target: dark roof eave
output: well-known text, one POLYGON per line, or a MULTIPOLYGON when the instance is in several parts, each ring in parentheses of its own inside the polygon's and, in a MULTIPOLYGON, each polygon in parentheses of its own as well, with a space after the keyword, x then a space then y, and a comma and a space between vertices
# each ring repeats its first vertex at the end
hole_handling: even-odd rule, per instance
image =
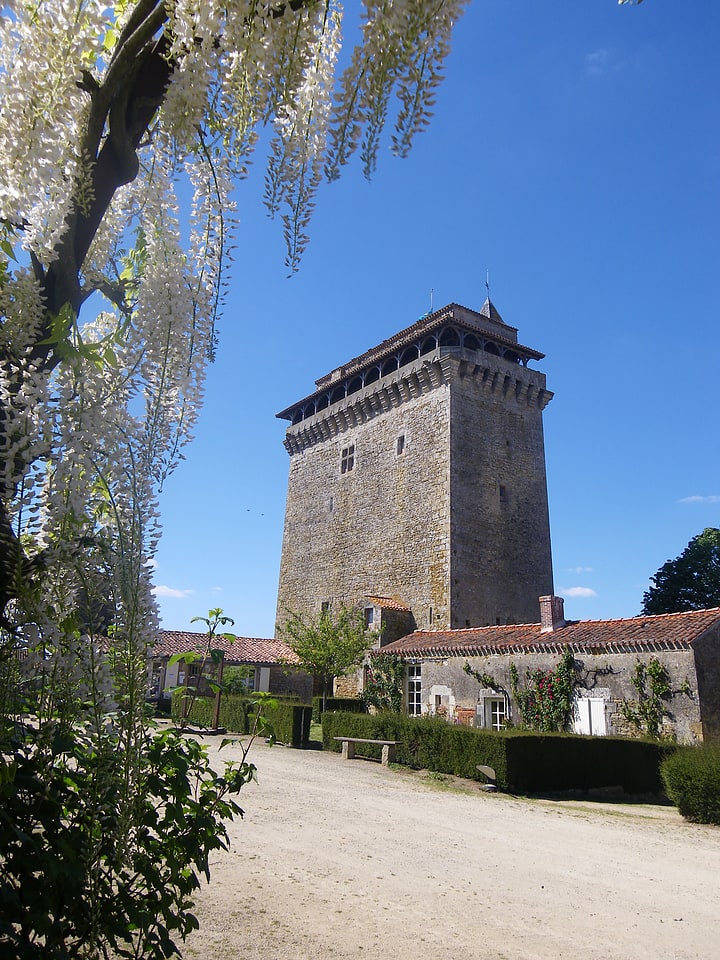
POLYGON ((559 653, 568 648, 575 653, 596 654, 674 651, 691 651, 695 643, 713 632, 720 633, 720 607, 709 610, 607 621, 574 621, 547 633, 541 632, 539 624, 512 625, 443 631, 432 632, 420 631, 385 646, 382 650, 406 657, 439 658, 540 653, 559 653))
MULTIPOLYGON (((294 410, 321 395, 359 372, 367 366, 371 366, 389 356, 421 335, 430 333, 442 325, 445 320, 452 319, 453 324, 471 332, 484 332, 495 341, 514 350, 518 355, 526 359, 543 360, 546 355, 489 329, 480 330, 472 324, 453 316, 452 308, 456 307, 476 313, 457 304, 451 304, 424 318, 399 333, 335 369, 342 371, 341 377, 334 381, 330 379, 335 370, 316 380, 317 390, 292 404, 274 416, 279 419, 289 420, 294 410)), ((501 324, 509 329, 515 329, 500 321, 501 324)), ((476 314, 485 318, 483 314, 476 314)))

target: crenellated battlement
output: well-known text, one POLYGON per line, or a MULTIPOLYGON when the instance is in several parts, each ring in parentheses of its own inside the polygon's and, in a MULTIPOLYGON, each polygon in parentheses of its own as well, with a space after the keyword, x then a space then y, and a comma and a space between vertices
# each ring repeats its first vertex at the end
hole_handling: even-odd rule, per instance
POLYGON ((409 363, 358 391, 337 400, 329 406, 289 427, 284 442, 285 448, 292 454, 354 428, 390 410, 459 379, 471 379, 477 382, 484 392, 520 406, 534 405, 542 411, 554 395, 545 388, 545 376, 540 372, 513 364, 509 371, 507 361, 499 359, 494 363, 486 353, 479 361, 462 353, 455 354, 439 348, 434 353, 409 363))

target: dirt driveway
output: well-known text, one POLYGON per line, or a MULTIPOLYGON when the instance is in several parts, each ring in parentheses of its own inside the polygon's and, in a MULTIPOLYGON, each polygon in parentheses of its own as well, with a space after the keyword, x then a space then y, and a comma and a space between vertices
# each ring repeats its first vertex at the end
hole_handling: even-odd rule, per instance
POLYGON ((260 744, 252 748, 260 779, 241 794, 246 818, 232 825, 233 849, 214 858, 212 883, 204 887, 196 909, 202 926, 185 944, 184 960, 331 960, 449 958, 627 960, 712 960, 720 956, 720 828, 689 825, 670 807, 528 800, 481 792, 476 785, 446 781, 361 760, 343 761, 339 755, 260 744))

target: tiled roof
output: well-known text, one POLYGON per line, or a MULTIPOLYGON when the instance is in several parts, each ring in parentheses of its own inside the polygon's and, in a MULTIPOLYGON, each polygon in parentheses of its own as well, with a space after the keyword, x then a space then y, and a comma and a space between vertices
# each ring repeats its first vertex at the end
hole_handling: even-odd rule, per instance
MULTIPOLYGON (((273 639, 245 638, 237 636, 233 642, 219 636, 213 640, 212 649, 224 650, 226 663, 256 664, 299 663, 298 658, 289 646, 281 640, 273 639)), ((206 644, 206 635, 202 633, 180 631, 160 630, 153 648, 153 657, 167 657, 191 651, 203 652, 206 644)))
POLYGON ((316 391, 277 414, 276 418, 289 419, 294 409, 328 390, 334 384, 338 384, 365 368, 374 364, 448 323, 472 332, 484 332, 494 341, 511 348, 518 354, 529 359, 540 360, 544 358, 544 354, 517 342, 517 330, 504 322, 493 304, 488 299, 479 312, 461 305, 452 303, 422 317, 415 323, 316 380, 316 391), (479 318, 490 320, 491 325, 483 324, 479 318))
POLYGON ((365 599, 369 601, 374 605, 383 609, 404 612, 410 612, 411 610, 410 606, 394 598, 383 596, 372 595, 367 595, 365 599))
POLYGON ((440 631, 418 631, 384 646, 382 652, 421 657, 478 656, 507 653, 560 652, 566 647, 577 653, 611 653, 690 649, 694 641, 714 627, 720 628, 720 608, 707 610, 615 620, 567 622, 551 632, 542 633, 540 624, 510 625, 440 631))
MULTIPOLYGON (((412 343, 419 337, 437 329, 448 322, 472 331, 482 330, 494 339, 534 359, 543 359, 545 355, 531 348, 517 343, 516 330, 503 322, 493 304, 487 307, 487 300, 481 311, 475 311, 454 303, 449 304, 421 318, 413 324, 337 368, 342 376, 346 376, 389 354, 403 346, 412 343), (504 327, 509 332, 504 336, 500 330, 489 327, 485 328, 475 320, 465 319, 462 314, 475 318, 484 317, 504 327)), ((334 381, 335 370, 316 380, 317 387, 326 387, 334 381)))

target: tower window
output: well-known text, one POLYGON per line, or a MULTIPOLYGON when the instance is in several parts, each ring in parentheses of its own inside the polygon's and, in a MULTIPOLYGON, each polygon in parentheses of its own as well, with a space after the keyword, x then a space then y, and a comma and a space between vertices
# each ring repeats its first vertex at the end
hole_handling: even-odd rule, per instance
POLYGON ((507 503, 507 490, 504 485, 500 484, 499 487, 499 499, 501 503, 507 503))
POLYGON ((340 472, 343 474, 350 472, 354 469, 355 450, 355 445, 352 444, 342 449, 341 456, 340 472))
POLYGON ((398 436, 397 441, 397 455, 401 455, 404 451, 405 447, 405 434, 398 436))

